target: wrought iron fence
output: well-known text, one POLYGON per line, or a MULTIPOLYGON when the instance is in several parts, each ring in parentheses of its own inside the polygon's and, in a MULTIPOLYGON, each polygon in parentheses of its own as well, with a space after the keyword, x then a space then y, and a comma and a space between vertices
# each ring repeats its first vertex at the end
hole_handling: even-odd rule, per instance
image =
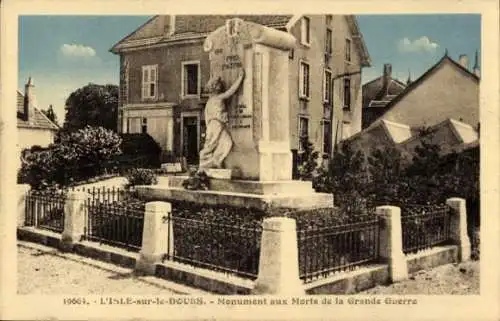
POLYGON ((380 220, 374 216, 369 219, 349 224, 311 227, 297 231, 299 258, 299 270, 300 278, 306 283, 322 278, 337 272, 353 270, 360 266, 377 260, 379 251, 379 228, 380 220))
POLYGON ((32 226, 53 231, 58 233, 62 233, 64 229, 64 208, 66 196, 64 191, 49 190, 45 191, 33 190, 27 193, 25 200, 25 224, 28 226, 32 226))
POLYGON ((231 274, 250 279, 256 279, 258 274, 258 268, 262 230, 261 225, 249 226, 236 226, 195 219, 181 217, 169 214, 164 219, 168 225, 169 229, 173 231, 175 241, 172 248, 171 239, 169 239, 168 246, 168 252, 164 259, 166 259, 188 264, 192 266, 204 268, 215 271, 231 274))
POLYGON ((120 202, 102 201, 98 198, 89 198, 86 202, 86 227, 84 233, 84 239, 94 241, 119 247, 138 252, 141 249, 142 243, 145 203, 120 202))
POLYGON ((122 202, 128 198, 128 193, 126 190, 118 188, 113 186, 112 188, 106 187, 95 187, 90 188, 80 187, 71 187, 70 189, 73 191, 80 191, 87 192, 90 196, 91 200, 94 201, 104 203, 122 202))
POLYGON ((421 206, 417 205, 405 206, 402 210, 401 222, 402 224, 403 250, 404 254, 414 253, 437 245, 444 244, 450 240, 450 213, 452 209, 446 205, 425 205, 421 206))

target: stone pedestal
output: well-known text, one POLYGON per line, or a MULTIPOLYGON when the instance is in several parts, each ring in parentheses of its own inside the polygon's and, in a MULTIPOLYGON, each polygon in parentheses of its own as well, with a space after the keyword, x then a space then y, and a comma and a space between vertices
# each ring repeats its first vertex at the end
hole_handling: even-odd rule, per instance
POLYGON ((86 225, 85 216, 86 211, 85 202, 88 198, 88 193, 80 191, 69 191, 66 200, 64 208, 64 229, 62 235, 62 248, 65 249, 70 250, 75 243, 80 242, 84 234, 84 230, 86 225))
POLYGON ((161 263, 163 255, 167 254, 169 257, 173 255, 174 246, 173 241, 173 224, 167 224, 171 214, 171 204, 166 202, 150 202, 146 204, 144 222, 142 245, 139 258, 136 264, 136 270, 154 276, 156 263, 161 263))
POLYGON ((26 217, 26 197, 31 189, 30 185, 26 184, 18 184, 17 187, 18 198, 17 207, 17 226, 20 227, 25 225, 26 217))
POLYGON ((446 200, 446 204, 452 208, 450 219, 450 237, 454 243, 458 245, 459 249, 459 261, 461 262, 469 260, 471 255, 471 246, 470 239, 467 232, 467 222, 466 203, 465 199, 459 198, 451 198, 446 200))
POLYGON ((403 251, 402 240, 401 211, 399 207, 391 206, 380 206, 376 208, 376 214, 380 217, 382 221, 379 233, 379 257, 388 262, 390 276, 393 282, 398 282, 408 278, 408 271, 406 259, 403 251))
POLYGON ((297 239, 296 223, 294 219, 279 217, 264 219, 263 224, 262 239, 259 264, 259 273, 253 289, 252 294, 259 295, 277 295, 296 296, 305 295, 305 291, 302 283, 299 277, 299 267, 297 239))

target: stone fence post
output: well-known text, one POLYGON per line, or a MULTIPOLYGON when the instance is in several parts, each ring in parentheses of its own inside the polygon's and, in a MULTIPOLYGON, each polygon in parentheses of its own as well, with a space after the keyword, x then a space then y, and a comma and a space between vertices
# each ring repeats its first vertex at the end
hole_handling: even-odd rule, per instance
POLYGON ((164 255, 167 254, 168 257, 172 257, 174 248, 173 223, 171 217, 171 203, 158 201, 146 203, 142 241, 142 245, 139 258, 136 263, 136 270, 154 276, 156 264, 161 262, 164 255))
POLYGON ((73 245, 81 241, 86 225, 85 214, 87 210, 85 206, 85 202, 88 198, 88 193, 81 191, 68 191, 64 207, 64 229, 62 235, 62 248, 66 250, 72 249, 73 245))
POLYGON ((459 249, 458 257, 460 262, 466 261, 470 259, 471 253, 471 245, 469 237, 467 231, 467 222, 466 203, 465 199, 459 198, 450 198, 446 200, 446 204, 453 209, 450 216, 450 237, 453 242, 458 245, 459 249))
POLYGON ((258 276, 251 294, 262 295, 305 295, 305 291, 302 283, 299 277, 299 270, 298 249, 296 223, 294 219, 282 217, 273 217, 264 219, 262 232, 258 276))
POLYGON ((404 280, 408 278, 408 271, 406 259, 403 252, 402 243, 401 209, 399 207, 391 206, 380 206, 376 208, 376 214, 380 217, 382 221, 379 233, 379 257, 387 261, 389 265, 389 273, 393 283, 404 280))
POLYGON ((26 198, 30 190, 31 190, 31 186, 27 184, 18 184, 17 187, 17 201, 18 199, 17 206, 17 227, 21 227, 25 225, 26 217, 26 198))

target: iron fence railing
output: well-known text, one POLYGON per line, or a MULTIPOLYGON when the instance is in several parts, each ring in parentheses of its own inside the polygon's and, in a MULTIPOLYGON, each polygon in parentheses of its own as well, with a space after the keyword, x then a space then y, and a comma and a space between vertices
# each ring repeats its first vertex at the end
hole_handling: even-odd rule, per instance
POLYGON ((215 271, 231 274, 250 279, 256 279, 258 274, 258 268, 262 230, 261 225, 248 227, 229 225, 196 219, 181 217, 172 214, 168 214, 163 218, 173 233, 174 245, 171 244, 172 238, 168 242, 168 251, 165 259, 188 264, 192 266, 199 267, 215 271))
POLYGON ((25 199, 25 224, 28 226, 32 226, 53 231, 58 233, 62 233, 64 229, 64 209, 66 196, 63 191, 48 190, 46 191, 32 190, 27 193, 25 199))
POLYGON ((452 209, 446 205, 429 205, 419 206, 415 205, 402 208, 401 225, 402 223, 403 252, 406 254, 414 253, 426 249, 448 242, 450 239, 450 213, 452 209))
POLYGON ((113 186, 112 188, 101 186, 98 187, 94 186, 91 188, 79 187, 70 187, 70 191, 82 191, 88 193, 92 201, 104 203, 122 202, 122 201, 126 200, 129 195, 127 191, 113 186))
POLYGON ((119 202, 102 201, 98 198, 93 199, 89 198, 85 203, 86 226, 84 232, 84 239, 94 241, 119 247, 134 251, 140 251, 142 244, 142 240, 144 220, 145 203, 119 202))
POLYGON ((352 270, 361 265, 376 261, 378 259, 379 247, 379 232, 380 220, 374 217, 363 221, 340 225, 335 225, 319 227, 311 227, 297 231, 299 258, 299 270, 300 278, 306 283, 331 275, 332 273, 352 270))

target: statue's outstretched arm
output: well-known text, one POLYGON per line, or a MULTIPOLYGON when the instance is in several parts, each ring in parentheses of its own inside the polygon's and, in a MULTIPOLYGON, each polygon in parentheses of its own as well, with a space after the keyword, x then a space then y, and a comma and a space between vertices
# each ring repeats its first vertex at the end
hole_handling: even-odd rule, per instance
POLYGON ((226 99, 232 96, 237 90, 241 84, 242 81, 244 76, 244 71, 242 67, 240 70, 240 73, 237 79, 227 91, 221 94, 220 93, 220 98, 225 99, 226 99))

